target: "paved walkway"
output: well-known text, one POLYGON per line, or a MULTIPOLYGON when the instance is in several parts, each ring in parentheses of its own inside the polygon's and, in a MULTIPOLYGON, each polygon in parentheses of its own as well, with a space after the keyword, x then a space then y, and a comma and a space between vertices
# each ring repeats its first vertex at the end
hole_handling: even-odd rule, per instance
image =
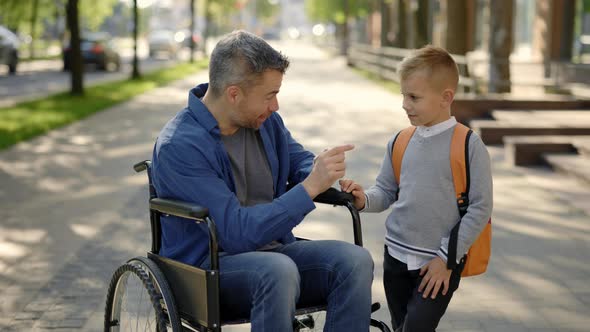
MULTIPOLYGON (((145 254, 149 243, 145 175, 134 174, 131 167, 134 162, 150 158, 153 141, 162 125, 185 104, 188 88, 206 79, 203 73, 161 88, 80 122, 0 153, 0 331, 100 331, 107 285, 110 275, 119 264, 132 256, 145 254)), ((495 193, 493 258, 489 272, 484 276, 465 279, 438 331, 588 331, 590 324, 590 265, 590 213, 588 206, 590 187, 542 169, 510 168, 504 165, 502 148, 492 147, 495 193)), ((281 113, 293 135, 314 152, 341 143, 355 143, 357 148, 348 155, 348 175, 366 185, 372 184, 382 160, 385 144, 392 134, 408 124, 401 107, 401 99, 346 68, 344 61, 330 59, 309 45, 278 45, 292 59, 292 65, 284 80, 280 95, 281 113)), ((297 230, 298 234, 314 238, 352 239, 348 213, 337 208, 321 206, 297 230)), ((372 253, 376 263, 373 297, 384 305, 381 269, 385 213, 363 215, 365 245, 372 253)), ((388 320, 386 309, 381 309, 375 317, 388 320)))

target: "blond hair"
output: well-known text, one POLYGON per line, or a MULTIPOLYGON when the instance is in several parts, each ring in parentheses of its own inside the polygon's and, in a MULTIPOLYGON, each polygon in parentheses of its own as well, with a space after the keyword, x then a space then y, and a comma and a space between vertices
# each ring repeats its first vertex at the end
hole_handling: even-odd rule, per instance
POLYGON ((431 85, 443 89, 449 87, 456 91, 458 86, 459 76, 457 65, 450 54, 445 49, 431 45, 427 45, 419 49, 413 51, 411 55, 407 56, 398 66, 398 73, 402 81, 406 79, 411 75, 419 71, 424 71, 428 77, 432 77, 432 81, 431 85))

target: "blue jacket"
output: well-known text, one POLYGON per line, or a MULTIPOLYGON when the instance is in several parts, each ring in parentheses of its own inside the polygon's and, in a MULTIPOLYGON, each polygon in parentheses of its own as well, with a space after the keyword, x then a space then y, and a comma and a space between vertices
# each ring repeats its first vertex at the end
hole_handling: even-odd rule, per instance
MULTIPOLYGON (((295 240, 292 231, 315 206, 312 200, 300 183, 307 177, 313 164, 313 154, 305 149, 292 138, 278 113, 273 113, 259 128, 272 174, 275 193, 273 202, 247 207, 241 207, 235 192, 235 186, 229 159, 222 142, 218 123, 200 99, 206 92, 209 84, 202 84, 191 90, 187 107, 181 111, 167 123, 160 133, 154 148, 152 162, 153 183, 159 197, 189 201, 208 208, 217 226, 220 250, 231 254, 252 251, 274 240, 289 244, 295 240)), ((208 256, 208 232, 205 224, 197 224, 190 220, 171 216, 162 217, 162 243, 160 254, 195 266, 201 265, 208 256)))

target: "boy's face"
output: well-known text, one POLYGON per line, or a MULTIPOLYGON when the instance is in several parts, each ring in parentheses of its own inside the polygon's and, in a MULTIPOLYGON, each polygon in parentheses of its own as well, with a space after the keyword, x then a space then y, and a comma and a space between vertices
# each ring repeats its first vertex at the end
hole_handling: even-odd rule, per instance
POLYGON ((401 92, 403 96, 403 108, 406 112, 411 124, 415 126, 425 126, 429 127, 442 122, 450 118, 450 105, 454 96, 454 92, 450 89, 438 88, 434 81, 433 75, 429 75, 427 71, 423 70, 419 70, 411 74, 401 81, 401 92))

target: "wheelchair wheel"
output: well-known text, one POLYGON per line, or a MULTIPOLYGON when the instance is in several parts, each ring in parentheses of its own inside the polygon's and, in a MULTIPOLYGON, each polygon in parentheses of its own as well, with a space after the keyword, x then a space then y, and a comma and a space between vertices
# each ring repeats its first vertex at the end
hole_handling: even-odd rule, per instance
POLYGON ((323 331, 325 321, 326 311, 318 311, 310 313, 301 315, 296 317, 294 323, 294 329, 293 327, 294 332, 302 332, 323 331))
POLYGON ((168 321, 169 326, 173 332, 182 331, 182 326, 180 317, 178 313, 175 300, 171 289, 163 273, 154 261, 146 257, 136 257, 136 258, 129 260, 128 263, 139 267, 148 273, 158 292, 162 296, 162 300, 160 303, 165 313, 168 313, 165 317, 168 321))
POLYGON ((143 257, 136 257, 117 269, 113 276, 109 287, 105 311, 105 331, 181 331, 181 325, 170 289, 163 275, 156 265, 148 259, 143 257))
MULTIPOLYGON (((324 326, 326 317, 326 311, 319 311, 308 314, 297 316, 294 325, 294 332, 304 332, 319 331, 323 331, 324 326)), ((384 323, 375 319, 371 319, 369 331, 374 332, 380 331, 383 332, 391 332, 388 326, 384 323)))

